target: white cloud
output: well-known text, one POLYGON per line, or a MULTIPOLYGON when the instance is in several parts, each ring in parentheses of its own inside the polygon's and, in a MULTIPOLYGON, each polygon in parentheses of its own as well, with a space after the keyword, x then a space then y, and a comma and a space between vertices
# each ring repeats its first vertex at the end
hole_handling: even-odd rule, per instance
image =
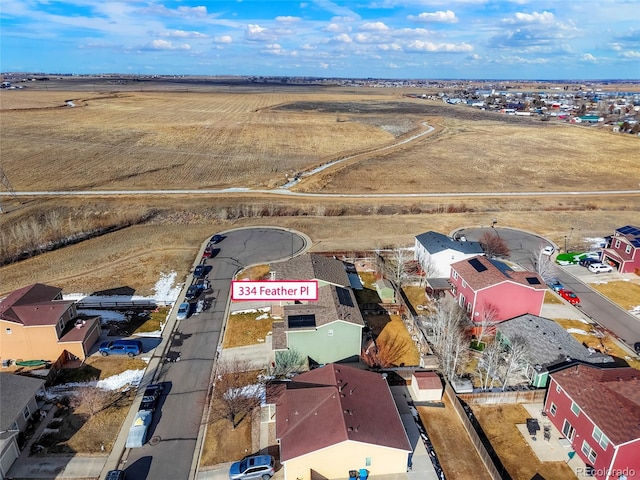
POLYGON ((586 62, 595 63, 597 63, 597 59, 592 54, 588 53, 582 55, 582 60, 586 62))
POLYGON ((381 44, 377 46, 378 49, 382 51, 400 51, 403 49, 402 48, 399 44, 395 43, 388 44, 384 43, 386 44, 381 44))
POLYGON ((320 62, 322 63, 319 64, 320 68, 325 69, 325 70, 329 68, 329 64, 327 63, 320 62))
POLYGON ((640 59, 640 51, 626 51, 619 54, 623 57, 628 58, 636 58, 640 59))
POLYGON ((144 48, 146 49, 151 50, 166 50, 170 51, 175 50, 190 50, 192 47, 188 44, 177 45, 173 45, 172 42, 165 40, 154 40, 144 48))
POLYGON ((273 36, 269 33, 267 28, 261 26, 256 24, 249 24, 245 30, 245 39, 252 41, 266 41, 273 40, 273 36))
POLYGON ((541 12, 543 13, 534 12, 530 14, 526 13, 518 12, 512 17, 503 19, 502 22, 506 24, 516 24, 520 25, 527 24, 553 24, 555 20, 555 17, 553 13, 546 11, 541 12))
POLYGON ((283 23, 295 23, 300 21, 301 19, 300 17, 290 16, 279 16, 275 18, 276 22, 283 23))
POLYGON ((312 51, 312 50, 316 50, 317 47, 311 45, 307 43, 306 43, 299 47, 303 50, 312 51))
POLYGON ((410 20, 424 22, 458 23, 458 19, 453 11, 449 10, 444 11, 437 11, 432 13, 428 12, 423 12, 416 16, 414 15, 409 15, 407 18, 410 20))
POLYGON ((159 36, 167 38, 208 38, 208 35, 195 31, 173 30, 162 32, 159 36))
POLYGON ((420 52, 418 53, 427 52, 465 52, 472 51, 473 47, 466 43, 455 44, 453 43, 436 43, 418 40, 415 40, 408 43, 408 44, 404 51, 411 52, 420 52))
POLYGON ((351 31, 351 27, 347 25, 342 25, 338 23, 329 23, 324 29, 324 31, 332 33, 342 33, 351 31))
POLYGON ((214 42, 224 44, 228 44, 232 43, 232 37, 228 35, 224 35, 222 36, 218 36, 214 37, 214 42))
POLYGON ((360 30, 365 31, 375 31, 380 32, 385 31, 389 31, 389 27, 385 24, 382 22, 368 22, 363 24, 360 28, 360 30))
POLYGON ((351 37, 348 35, 343 33, 343 34, 338 35, 333 37, 333 40, 340 43, 351 43, 352 41, 351 37))

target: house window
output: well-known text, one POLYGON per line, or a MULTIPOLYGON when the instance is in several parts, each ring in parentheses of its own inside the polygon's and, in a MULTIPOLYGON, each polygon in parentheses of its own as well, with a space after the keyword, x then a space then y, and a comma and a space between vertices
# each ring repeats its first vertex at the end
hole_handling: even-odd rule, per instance
POLYGON ((452 270, 452 274, 453 278, 457 280, 458 278, 458 273, 454 270, 452 270))
POLYGON ((595 464, 596 458, 597 458, 597 454, 590 446, 587 442, 588 441, 583 441, 582 447, 581 450, 583 454, 587 457, 592 465, 595 464))
POLYGON ((329 329, 328 332, 328 336, 331 336, 329 337, 333 336, 334 332, 334 330, 333 329, 329 329))
POLYGON ((604 435, 600 429, 596 426, 594 428, 592 436, 605 451, 609 443, 609 439, 604 435))
POLYGON ((630 254, 632 249, 631 246, 632 245, 627 245, 625 249, 625 253, 630 254))
POLYGON ((559 393, 562 391, 562 390, 559 384, 556 384, 556 392, 559 393))
POLYGON ((59 322, 59 326, 62 331, 64 328, 64 318, 61 318, 59 322))
POLYGON ((459 299, 459 305, 464 308, 465 304, 465 298, 463 294, 460 294, 459 299))
POLYGON ((12 329, 10 328, 6 328, 5 331, 7 335, 11 335, 12 333, 12 329))
POLYGON ((14 422, 9 429, 9 431, 17 431, 19 430, 18 426, 16 422, 14 422))
POLYGON ((372 462, 372 461, 371 457, 366 457, 365 462, 365 466, 367 466, 367 467, 371 466, 372 462))
POLYGON ((616 240, 615 244, 615 248, 619 248, 620 246, 620 240, 616 240))
POLYGON ((563 425, 562 432, 565 437, 570 440, 573 440, 575 434, 575 430, 573 426, 565 419, 563 425))
POLYGON ((580 411, 580 407, 574 402, 572 402, 571 409, 572 412, 577 416, 579 415, 580 411))
POLYGON ((466 288, 467 286, 467 285, 466 281, 462 280, 462 288, 466 288))
POLYGON ((557 411, 557 405, 556 407, 555 403, 551 403, 550 412, 552 416, 555 416, 557 411))
POLYGON ((23 416, 25 420, 29 418, 30 414, 30 412, 28 406, 26 406, 23 411, 23 416))
POLYGON ((468 302, 466 307, 467 313, 470 313, 472 309, 472 303, 470 302, 468 302))

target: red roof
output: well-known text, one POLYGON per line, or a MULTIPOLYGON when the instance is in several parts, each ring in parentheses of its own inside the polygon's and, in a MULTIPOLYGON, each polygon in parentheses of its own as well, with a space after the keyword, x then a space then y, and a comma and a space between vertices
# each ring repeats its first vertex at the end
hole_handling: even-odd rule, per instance
POLYGON ((280 441, 281 461, 286 461, 348 440, 393 448, 410 452, 412 449, 386 380, 379 374, 342 365, 329 364, 323 367, 299 375, 286 384, 286 389, 279 397, 276 409, 276 436, 280 441))
POLYGON ((537 273, 529 271, 519 271, 511 269, 506 263, 483 256, 477 256, 472 258, 453 263, 450 267, 456 271, 465 282, 475 291, 505 282, 510 282, 520 284, 536 290, 546 290, 547 287, 544 281, 537 273))
POLYGON ((4 299, 0 303, 0 319, 22 324, 26 326, 51 325, 55 325, 66 310, 75 302, 56 299, 60 294, 62 290, 59 288, 37 283, 32 285, 16 290, 11 293, 4 299))
POLYGON ((602 369, 585 365, 576 365, 551 374, 552 377, 581 409, 605 434, 616 446, 633 440, 640 439, 640 371, 629 367, 602 369))
POLYGON ((442 382, 439 376, 434 372, 414 372, 413 375, 415 377, 417 385, 419 390, 428 390, 437 389, 441 391, 443 388, 442 382))

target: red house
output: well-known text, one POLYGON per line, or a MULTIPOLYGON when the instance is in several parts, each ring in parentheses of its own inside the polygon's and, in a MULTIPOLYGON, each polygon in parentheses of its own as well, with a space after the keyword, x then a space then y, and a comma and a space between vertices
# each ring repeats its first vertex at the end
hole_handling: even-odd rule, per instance
POLYGON ((620 273, 633 273, 637 270, 640 270, 640 227, 628 225, 617 229, 612 237, 608 238, 607 245, 603 251, 602 262, 610 264, 616 267, 620 273))
POLYGON ((635 480, 640 479, 640 371, 628 367, 603 369, 592 366, 578 364, 551 374, 544 410, 552 423, 571 443, 574 450, 586 464, 593 467, 593 476, 598 480, 620 479, 635 480))
POLYGON ((540 315, 544 300, 545 292, 547 288, 544 281, 537 273, 528 271, 516 271, 503 262, 483 256, 478 256, 451 264, 450 282, 452 286, 451 293, 457 300, 460 306, 466 309, 471 318, 475 322, 486 322, 495 323, 529 313, 535 315, 540 315))

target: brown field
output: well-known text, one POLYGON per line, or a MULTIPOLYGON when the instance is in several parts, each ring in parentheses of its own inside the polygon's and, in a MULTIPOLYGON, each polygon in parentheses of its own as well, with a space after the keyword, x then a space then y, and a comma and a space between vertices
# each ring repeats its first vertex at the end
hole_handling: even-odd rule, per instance
POLYGON ((626 310, 630 310, 636 307, 640 306, 640 277, 635 281, 618 281, 602 283, 598 282, 591 283, 590 286, 601 293, 626 310))

